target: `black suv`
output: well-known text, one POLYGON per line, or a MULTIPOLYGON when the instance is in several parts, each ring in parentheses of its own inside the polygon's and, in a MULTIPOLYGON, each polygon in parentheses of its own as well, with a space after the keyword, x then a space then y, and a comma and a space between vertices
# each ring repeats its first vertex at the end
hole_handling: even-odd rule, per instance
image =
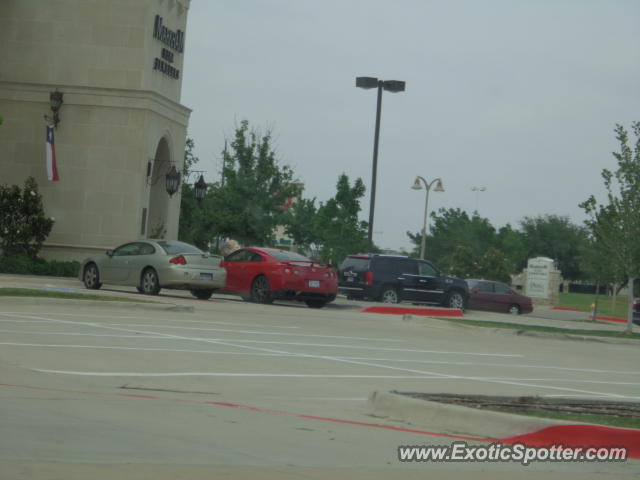
POLYGON ((457 278, 444 276, 435 266, 428 261, 404 256, 398 256, 371 254, 348 255, 339 267, 339 291, 349 298, 368 299, 390 303, 396 303, 405 300, 415 303, 424 303, 439 304, 447 307, 465 309, 469 295, 468 287, 465 281, 457 278))

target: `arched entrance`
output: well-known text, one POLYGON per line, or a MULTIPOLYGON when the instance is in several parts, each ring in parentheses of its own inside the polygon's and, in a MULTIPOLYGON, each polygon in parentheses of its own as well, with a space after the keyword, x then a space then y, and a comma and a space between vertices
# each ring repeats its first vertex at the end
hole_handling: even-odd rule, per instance
POLYGON ((167 193, 165 185, 165 175, 169 171, 171 163, 171 156, 169 146, 165 136, 159 142, 156 151, 151 176, 151 188, 149 200, 149 211, 146 232, 147 238, 163 238, 166 232, 167 226, 169 196, 167 193))

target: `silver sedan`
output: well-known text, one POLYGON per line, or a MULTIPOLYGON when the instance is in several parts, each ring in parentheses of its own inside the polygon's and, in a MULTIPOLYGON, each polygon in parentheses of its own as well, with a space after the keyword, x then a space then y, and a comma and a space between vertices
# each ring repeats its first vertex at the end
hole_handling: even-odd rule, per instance
POLYGON ((122 285, 135 286, 140 293, 154 295, 158 294, 161 288, 190 290, 193 295, 200 299, 209 299, 215 290, 224 287, 226 279, 226 270, 219 265, 223 258, 205 253, 196 247, 183 242, 167 240, 149 240, 145 239, 124 244, 113 250, 107 250, 104 254, 85 259, 79 270, 79 277, 88 289, 99 289, 103 283, 122 285))

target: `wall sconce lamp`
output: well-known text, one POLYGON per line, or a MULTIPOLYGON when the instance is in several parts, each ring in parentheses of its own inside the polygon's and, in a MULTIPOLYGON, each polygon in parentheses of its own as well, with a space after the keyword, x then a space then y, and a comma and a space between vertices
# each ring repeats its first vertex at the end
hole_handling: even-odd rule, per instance
POLYGON ((53 92, 50 92, 50 107, 53 114, 53 124, 56 129, 58 124, 60 121, 59 115, 59 111, 63 103, 63 92, 59 92, 57 89, 53 92))
POLYGON ((165 186, 167 193, 171 196, 177 192, 179 188, 181 179, 180 173, 176 169, 174 164, 165 176, 165 186))

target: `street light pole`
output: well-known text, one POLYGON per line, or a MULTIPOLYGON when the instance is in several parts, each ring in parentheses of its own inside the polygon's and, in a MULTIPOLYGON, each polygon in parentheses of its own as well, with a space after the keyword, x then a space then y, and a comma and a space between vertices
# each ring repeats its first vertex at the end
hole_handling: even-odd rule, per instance
POLYGON ((373 229, 377 176, 377 170, 378 152, 381 111, 382 93, 383 89, 393 93, 405 91, 405 81, 390 80, 386 81, 380 80, 374 77, 356 77, 356 87, 367 89, 377 88, 377 101, 376 120, 374 138, 373 160, 372 165, 372 180, 369 217, 368 230, 368 240, 369 250, 373 251, 373 229))
POLYGON ((439 192, 443 192, 445 191, 443 187, 441 178, 435 178, 432 182, 428 183, 423 177, 417 176, 413 185, 412 189, 418 190, 422 189, 420 182, 421 180, 424 185, 426 192, 424 215, 423 225, 422 232, 421 247, 420 258, 425 259, 426 243, 427 226, 428 212, 428 206, 429 194, 432 186, 436 184, 434 191, 439 192))
POLYGON ((379 143, 379 135, 381 116, 382 88, 383 89, 382 81, 378 81, 377 96, 377 104, 374 141, 372 171, 372 179, 369 216, 368 231, 368 239, 369 251, 373 252, 373 228, 375 204, 377 177, 378 147, 379 143))
POLYGON ((479 215, 479 193, 482 192, 486 191, 486 187, 482 186, 475 186, 471 188, 471 192, 472 191, 476 193, 476 206, 475 213, 479 215))

